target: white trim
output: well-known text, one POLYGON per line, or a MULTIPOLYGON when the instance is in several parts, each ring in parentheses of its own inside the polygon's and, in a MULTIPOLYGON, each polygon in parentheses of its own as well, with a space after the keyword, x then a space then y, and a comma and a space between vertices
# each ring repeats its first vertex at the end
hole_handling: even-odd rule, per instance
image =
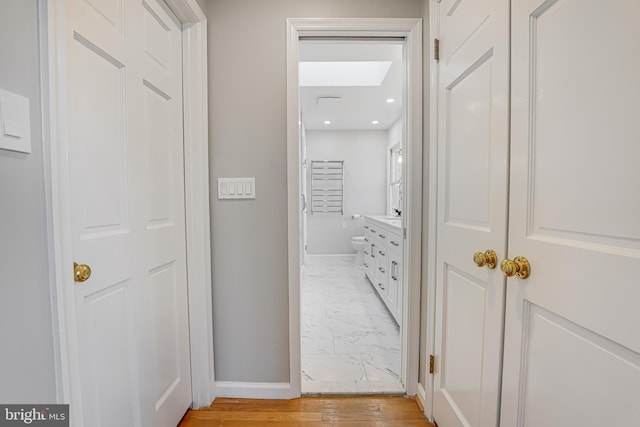
POLYGON ((377 18, 373 19, 287 19, 287 161, 288 207, 289 295, 290 378, 292 391, 300 395, 301 378, 300 361, 300 313, 299 216, 301 210, 299 180, 299 128, 298 41, 300 36, 406 36, 407 66, 407 106, 412 115, 407 116, 405 132, 408 152, 411 163, 407 165, 406 194, 408 194, 405 207, 405 226, 412 232, 407 234, 404 247, 405 259, 409 260, 405 265, 408 288, 403 301, 406 307, 403 334, 403 342, 406 353, 402 364, 407 394, 412 395, 417 392, 419 352, 421 256, 422 172, 422 20, 413 18, 377 18))
POLYGON ((407 159, 404 183, 405 204, 403 209, 404 225, 407 231, 404 243, 404 275, 407 287, 404 298, 404 324, 402 340, 406 353, 403 368, 407 394, 411 396, 416 394, 419 380, 419 355, 420 305, 422 262, 422 161, 423 134, 422 129, 423 118, 422 67, 423 62, 422 47, 422 20, 418 19, 406 36, 407 87, 405 89, 405 97, 410 114, 406 115, 406 141, 407 159))
POLYGON ((73 293, 73 282, 69 273, 72 262, 71 222, 69 183, 69 166, 67 138, 66 60, 66 42, 66 0, 51 2, 47 0, 39 0, 38 7, 41 41, 40 50, 42 90, 43 143, 45 183, 50 269, 52 273, 50 282, 52 306, 54 351, 58 351, 55 357, 57 403, 74 403, 70 407, 70 419, 82 420, 82 404, 79 373, 76 367, 79 366, 77 337, 73 332, 75 328, 75 301, 73 293))
POLYGON ((205 18, 200 22, 183 26, 183 79, 185 194, 188 287, 191 368, 193 408, 209 406, 215 397, 212 308, 209 196, 208 137, 207 44, 207 22, 205 18))
POLYGON ((264 399, 290 399, 298 396, 293 392, 294 387, 289 383, 281 383, 241 382, 236 382, 218 381, 215 385, 218 397, 235 398, 264 399))
POLYGON ((426 392, 421 383, 418 383, 417 390, 417 397, 421 404, 423 408, 425 408, 424 412, 425 416, 430 417, 428 416, 425 404, 427 398, 426 396, 426 392))
POLYGON ((198 24, 196 23, 206 22, 206 16, 200 7, 196 0, 164 0, 172 11, 180 21, 182 24, 198 24))
MULTIPOLYGON (((427 246, 425 275, 427 298, 427 318, 425 336, 426 356, 435 354, 436 294, 436 253, 437 231, 437 164, 438 154, 437 150, 438 120, 438 93, 439 65, 430 53, 428 57, 429 70, 429 135, 425 145, 428 151, 428 164, 427 217, 427 246)), ((433 52, 434 44, 434 39, 439 37, 439 10, 440 4, 439 0, 429 0, 429 52, 433 52)), ((427 382, 425 391, 426 395, 424 404, 425 414, 429 419, 433 420, 433 402, 434 376, 427 373, 427 382)))
MULTIPOLYGON (((52 315, 57 403, 70 403, 70 419, 82 420, 82 404, 79 373, 78 344, 76 335, 74 286, 69 268, 73 264, 70 213, 68 139, 66 45, 66 0, 39 0, 40 52, 42 89, 45 195, 51 282, 52 315)), ((185 195, 187 230, 187 264, 190 314, 192 397, 195 406, 208 405, 214 397, 213 354, 208 198, 208 152, 206 19, 198 5, 201 22, 194 24, 193 19, 183 26, 183 68, 190 81, 185 87, 184 109, 185 121, 185 195)), ((183 0, 171 0, 172 5, 179 5, 183 0)), ((192 7, 196 0, 185 0, 192 7)), ((81 425, 81 421, 76 421, 71 425, 81 425)))
POLYGON ((287 163, 288 221, 288 280, 289 302, 289 358, 290 374, 289 379, 291 387, 292 397, 299 397, 301 393, 301 351, 300 300, 300 228, 301 198, 299 162, 300 156, 300 127, 298 123, 300 108, 299 102, 298 65, 299 58, 298 51, 298 29, 290 19, 287 23, 287 163))

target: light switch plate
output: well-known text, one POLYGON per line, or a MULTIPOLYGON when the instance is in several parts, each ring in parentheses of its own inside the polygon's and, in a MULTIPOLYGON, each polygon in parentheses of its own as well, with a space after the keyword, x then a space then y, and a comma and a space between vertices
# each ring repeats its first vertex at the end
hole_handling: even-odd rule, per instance
POLYGON ((31 153, 30 117, 29 112, 29 99, 23 96, 1 89, 0 90, 0 149, 3 149, 27 153, 31 153))
POLYGON ((218 178, 218 199, 256 199, 255 190, 255 178, 251 177, 252 178, 218 178))

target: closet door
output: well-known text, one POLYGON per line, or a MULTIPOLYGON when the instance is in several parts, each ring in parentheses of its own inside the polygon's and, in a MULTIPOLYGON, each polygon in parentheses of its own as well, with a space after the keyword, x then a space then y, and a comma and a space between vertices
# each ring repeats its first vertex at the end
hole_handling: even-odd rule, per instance
MULTIPOLYGON (((436 359, 434 399, 434 417, 440 426, 494 426, 498 423, 502 346, 505 279, 498 268, 474 264, 474 252, 496 251, 496 257, 505 257, 506 235, 509 116, 508 0, 443 0, 440 5, 441 47, 439 94, 438 177, 438 213, 436 347, 436 359)), ((482 256, 475 260, 482 264, 482 256)))
POLYGON ((640 309, 640 166, 640 25, 640 2, 625 0, 521 0, 513 2, 512 118, 509 257, 525 256, 531 264, 529 279, 509 278, 507 282, 506 326, 501 426, 640 426, 640 309))

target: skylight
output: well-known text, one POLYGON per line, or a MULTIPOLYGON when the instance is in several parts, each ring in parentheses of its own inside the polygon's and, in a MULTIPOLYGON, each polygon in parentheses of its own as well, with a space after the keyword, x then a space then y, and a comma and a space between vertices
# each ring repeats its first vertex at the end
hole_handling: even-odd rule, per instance
POLYGON ((300 86, 380 86, 384 80, 392 64, 392 61, 361 61, 355 62, 344 61, 340 62, 299 62, 299 80, 300 86))

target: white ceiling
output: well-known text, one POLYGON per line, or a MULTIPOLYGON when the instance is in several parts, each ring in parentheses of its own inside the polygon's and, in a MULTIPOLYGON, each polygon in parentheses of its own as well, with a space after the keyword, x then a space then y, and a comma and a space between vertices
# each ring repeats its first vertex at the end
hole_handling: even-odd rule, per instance
POLYGON ((335 41, 300 41, 300 62, 325 61, 330 62, 347 61, 351 62, 364 61, 391 61, 392 65, 380 86, 304 86, 300 88, 300 96, 302 119, 307 130, 363 130, 388 129, 402 114, 403 89, 402 44, 396 41, 361 41, 357 42, 335 41), (396 102, 388 103, 388 98, 393 98, 396 102), (330 125, 323 124, 327 120, 331 121, 330 125), (371 122, 375 120, 380 122, 375 125, 371 122))

